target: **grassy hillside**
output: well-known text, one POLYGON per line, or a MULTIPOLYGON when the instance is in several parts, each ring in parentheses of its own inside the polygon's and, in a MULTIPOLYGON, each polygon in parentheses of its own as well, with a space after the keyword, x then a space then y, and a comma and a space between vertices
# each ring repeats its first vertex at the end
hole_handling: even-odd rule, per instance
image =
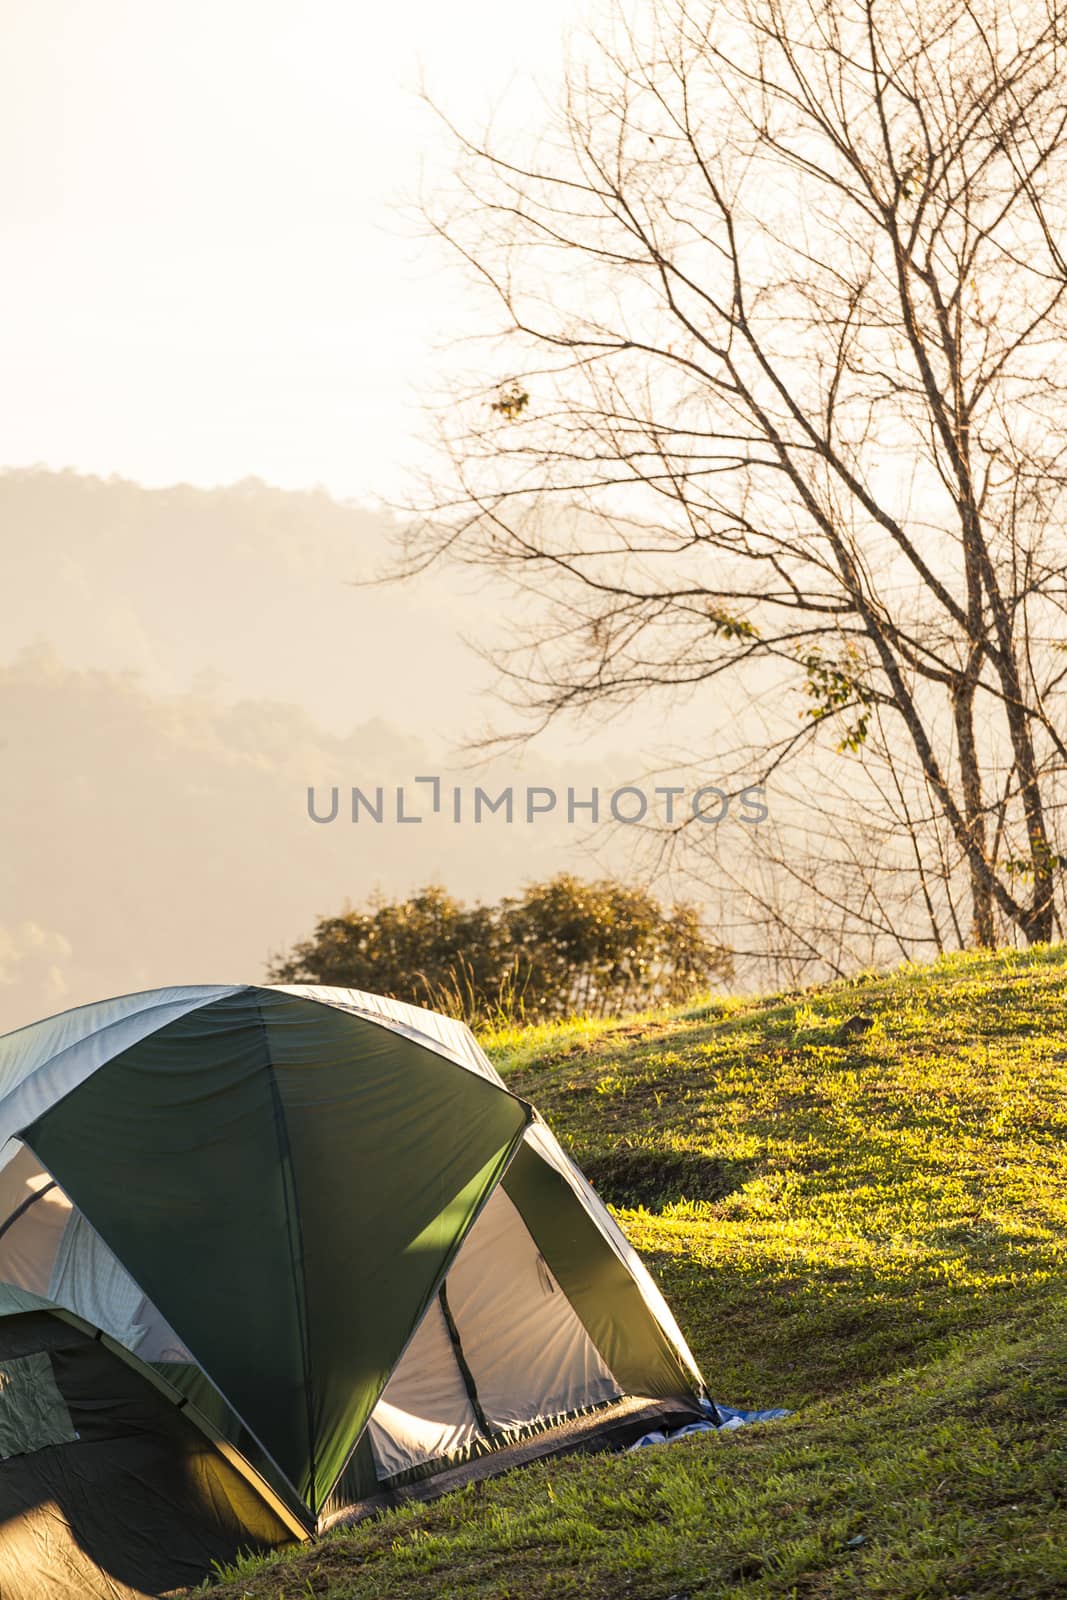
POLYGON ((446 1596, 499 1600, 720 1597, 1050 1597, 1067 1591, 1067 949, 958 958, 772 999, 717 1002, 687 1013, 497 1035, 490 1047, 511 1084, 540 1107, 612 1204, 668 1295, 716 1398, 730 1405, 792 1407, 792 1420, 627 1455, 545 1463, 331 1538, 273 1563, 229 1575, 218 1600, 446 1596))

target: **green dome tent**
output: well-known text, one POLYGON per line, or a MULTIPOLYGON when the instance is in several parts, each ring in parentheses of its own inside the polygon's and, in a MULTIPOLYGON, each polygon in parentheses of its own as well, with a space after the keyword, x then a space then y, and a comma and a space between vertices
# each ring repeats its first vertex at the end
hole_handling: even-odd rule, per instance
POLYGON ((79 1008, 0 1038, 0 1591, 12 1600, 62 1594, 152 1593, 194 1581, 241 1548, 279 1546, 412 1485, 451 1484, 462 1471, 511 1462, 520 1441, 609 1429, 627 1416, 695 1409, 704 1392, 701 1376, 665 1302, 613 1219, 534 1110, 509 1090, 462 1023, 359 991, 312 987, 200 986, 154 990, 79 1008))

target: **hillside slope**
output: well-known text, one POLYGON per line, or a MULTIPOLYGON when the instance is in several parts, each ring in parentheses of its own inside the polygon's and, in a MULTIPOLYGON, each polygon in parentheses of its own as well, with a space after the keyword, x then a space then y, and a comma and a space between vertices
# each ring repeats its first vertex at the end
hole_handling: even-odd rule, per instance
POLYGON ((341 1600, 450 1596, 497 1600, 723 1597, 995 1597, 1042 1600, 1067 1592, 1067 948, 957 958, 807 992, 606 1024, 573 1024, 496 1037, 491 1049, 515 1088, 539 1106, 609 1200, 666 1291, 717 1399, 738 1406, 789 1406, 794 1418, 722 1437, 710 1435, 629 1455, 546 1463, 358 1528, 276 1561, 227 1574, 216 1600, 273 1600, 310 1594, 341 1600))

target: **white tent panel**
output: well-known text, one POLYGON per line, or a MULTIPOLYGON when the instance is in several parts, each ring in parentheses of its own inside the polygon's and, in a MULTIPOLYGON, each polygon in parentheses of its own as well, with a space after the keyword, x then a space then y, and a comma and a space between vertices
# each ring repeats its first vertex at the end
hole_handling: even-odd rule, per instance
POLYGON ((193 1010, 237 991, 237 986, 193 986, 153 990, 79 1007, 5 1035, 0 1040, 0 1145, 17 1134, 104 1064, 142 1039, 193 1010))
POLYGON ((502 1188, 496 1189, 460 1251, 447 1279, 448 1301, 483 1412, 493 1429, 512 1428, 618 1398, 622 1392, 540 1253, 521 1216, 502 1188))
POLYGON ((435 1298, 376 1405, 368 1425, 378 1478, 385 1479, 423 1463, 454 1453, 482 1436, 455 1356, 440 1302, 435 1298))
POLYGON ((5 1159, 0 1171, 0 1280, 47 1298, 59 1246, 72 1212, 71 1202, 64 1192, 56 1186, 29 1149, 17 1141, 11 1141, 4 1152, 5 1159))
POLYGON ((640 1257, 600 1198, 575 1163, 567 1156, 546 1124, 539 1117, 525 1130, 524 1141, 565 1180, 635 1281, 647 1308, 687 1366, 700 1390, 703 1384, 699 1370, 671 1310, 640 1257))
POLYGON ((148 1360, 192 1361, 188 1351, 103 1240, 99 1237, 27 1146, 12 1140, 0 1157, 0 1281, 27 1291, 71 1311, 148 1360))
POLYGON ((146 1298, 140 1288, 80 1212, 75 1211, 70 1214, 61 1239, 48 1289, 48 1298, 110 1335, 132 1351, 142 1344, 147 1328, 135 1319, 146 1298))

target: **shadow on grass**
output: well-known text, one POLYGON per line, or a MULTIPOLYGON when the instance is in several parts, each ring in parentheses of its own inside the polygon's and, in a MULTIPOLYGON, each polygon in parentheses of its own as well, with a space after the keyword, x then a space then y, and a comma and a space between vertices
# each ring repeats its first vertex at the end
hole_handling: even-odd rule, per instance
POLYGON ((740 1190, 752 1174, 741 1164, 689 1150, 634 1148, 618 1145, 611 1149, 582 1157, 583 1172, 606 1203, 618 1208, 636 1209, 642 1207, 653 1214, 683 1200, 697 1202, 716 1201, 740 1190))

